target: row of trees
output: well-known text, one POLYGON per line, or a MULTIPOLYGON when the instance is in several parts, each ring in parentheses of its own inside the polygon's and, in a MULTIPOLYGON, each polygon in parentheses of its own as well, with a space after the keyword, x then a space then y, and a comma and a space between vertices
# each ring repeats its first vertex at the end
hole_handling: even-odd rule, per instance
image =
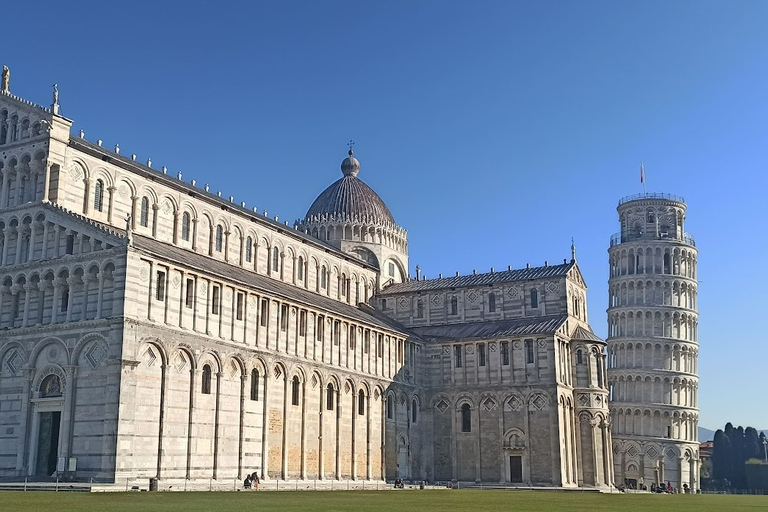
POLYGON ((751 427, 744 428, 740 426, 736 429, 729 421, 726 425, 724 430, 717 429, 714 438, 714 446, 711 459, 712 465, 712 477, 716 480, 723 482, 725 486, 740 489, 745 489, 754 486, 753 482, 748 481, 747 472, 747 465, 761 464, 766 458, 766 437, 764 433, 758 433, 755 428, 751 427))

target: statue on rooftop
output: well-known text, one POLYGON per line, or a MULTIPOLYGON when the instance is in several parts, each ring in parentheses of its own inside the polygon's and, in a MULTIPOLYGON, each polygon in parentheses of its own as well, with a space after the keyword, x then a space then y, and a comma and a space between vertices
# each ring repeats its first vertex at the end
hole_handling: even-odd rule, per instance
POLYGON ((3 66, 1 83, 0 84, 0 89, 3 92, 9 92, 10 76, 10 71, 7 66, 3 66))

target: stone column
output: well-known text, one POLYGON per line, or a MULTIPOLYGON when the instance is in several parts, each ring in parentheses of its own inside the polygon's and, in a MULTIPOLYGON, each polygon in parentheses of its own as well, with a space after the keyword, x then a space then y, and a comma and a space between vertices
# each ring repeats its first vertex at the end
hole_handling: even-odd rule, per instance
POLYGON ((372 467, 371 463, 372 449, 371 443, 372 415, 372 396, 368 397, 367 405, 366 436, 366 480, 372 480, 372 467))
POLYGON ((100 319, 102 315, 103 304, 104 286, 104 282, 105 278, 103 270, 96 275, 98 282, 98 287, 97 308, 96 312, 95 319, 100 319))
POLYGON ((45 169, 44 178, 43 202, 49 202, 50 191, 51 171, 52 166, 48 162, 44 162, 45 169))
POLYGON ((164 424, 166 409, 165 404, 165 400, 168 385, 167 380, 168 365, 166 361, 163 361, 161 368, 161 379, 160 398, 159 409, 158 432, 157 464, 156 469, 156 478, 162 479, 163 461, 164 424))
POLYGON ((357 447, 356 438, 357 432, 358 402, 359 398, 354 389, 352 389, 351 426, 351 480, 357 480, 357 447))
POLYGON ((134 195, 130 197, 131 201, 131 229, 135 231, 137 222, 136 221, 136 211, 137 201, 139 197, 134 195))
POLYGON ((216 375, 217 380, 216 385, 215 411, 214 434, 213 465, 212 478, 217 480, 218 474, 218 464, 219 444, 220 422, 221 394, 221 381, 223 376, 223 372, 217 372, 216 375))
POLYGON ((42 323, 44 312, 45 301, 46 291, 48 287, 47 282, 44 280, 39 281, 37 286, 38 292, 38 309, 36 317, 35 326, 39 326, 43 324, 42 323))
POLYGON ((30 283, 24 284, 25 296, 22 327, 26 327, 29 326, 29 320, 30 298, 32 290, 36 288, 36 286, 30 283))
POLYGON ((283 480, 287 480, 288 468, 288 461, 287 457, 288 449, 288 421, 289 399, 289 377, 286 371, 284 374, 284 386, 283 409, 282 437, 281 442, 282 442, 281 459, 281 477, 283 480))
POLYGON ((58 317, 58 311, 60 308, 59 302, 61 297, 62 290, 61 285, 61 279, 53 279, 53 295, 52 299, 51 320, 51 324, 57 323, 58 317))
POLYGON ((238 433, 238 467, 237 480, 243 480, 243 467, 245 426, 245 403, 246 384, 248 380, 248 374, 245 372, 241 375, 240 384, 239 422, 238 433))
POLYGON ((180 211, 174 211, 173 214, 172 240, 174 245, 178 245, 179 231, 179 223, 180 211))
POLYGON ((152 209, 152 237, 156 239, 157 237, 157 225, 159 205, 157 203, 153 203, 151 207, 152 209))
POLYGON ((339 481, 341 478, 341 453, 340 444, 341 438, 340 434, 342 409, 341 402, 341 389, 336 391, 336 438, 335 469, 335 478, 339 481))
MULTIPOLYGON (((190 480, 191 476, 193 443, 193 422, 194 418, 196 390, 195 385, 198 379, 199 371, 191 365, 190 367, 189 376, 190 374, 189 391, 188 414, 186 458, 186 469, 185 478, 190 480)), ((190 360, 190 366, 192 363, 190 360)))
POLYGON ((6 168, 0 172, 2 172, 2 186, 0 189, 0 207, 7 207, 9 184, 9 172, 6 168))
POLYGON ((114 193, 117 187, 111 186, 107 187, 108 195, 108 205, 107 222, 111 225, 113 221, 114 197, 114 193))
POLYGON ((324 456, 324 444, 323 440, 324 420, 325 400, 327 400, 327 383, 325 387, 321 386, 319 405, 318 439, 318 479, 323 480, 325 471, 324 456))
POLYGON ((263 381, 263 396, 262 400, 263 406, 262 417, 261 442, 261 480, 264 480, 268 478, 268 465, 269 443, 268 435, 269 427, 269 419, 268 415, 269 411, 268 405, 269 389, 269 372, 265 369, 263 381))
POLYGON ((75 276, 72 276, 66 280, 69 287, 69 295, 67 303, 66 320, 67 323, 71 322, 72 312, 73 312, 74 294, 74 288, 80 279, 75 276))
POLYGON ((223 251, 224 249, 224 260, 225 262, 229 262, 229 239, 231 232, 228 230, 224 232, 223 251))
POLYGON ((32 222, 30 225, 30 231, 28 248, 26 261, 29 262, 34 260, 34 255, 36 239, 36 222, 32 222))
POLYGON ((24 235, 24 230, 23 226, 18 226, 16 229, 17 236, 16 245, 16 250, 14 262, 17 265, 22 263, 21 258, 21 254, 22 246, 24 235))
POLYGON ((197 226, 198 222, 197 218, 193 218, 191 222, 192 222, 192 251, 195 252, 197 251, 197 226))
POLYGON ((91 180, 87 178, 83 179, 84 187, 84 197, 83 210, 83 214, 87 216, 89 214, 90 204, 90 190, 91 180))
POLYGON ((147 319, 154 322, 153 313, 153 294, 155 293, 154 288, 154 262, 149 260, 149 270, 147 300, 147 319))
POLYGON ((305 380, 302 384, 301 393, 302 404, 301 419, 301 460, 300 477, 302 480, 306 480, 306 457, 307 445, 306 441, 307 435, 307 421, 306 417, 307 413, 307 396, 306 398, 307 384, 305 380))
POLYGON ((380 477, 381 481, 386 479, 386 460, 385 456, 386 452, 386 402, 385 395, 382 395, 382 405, 380 413, 381 414, 380 435, 381 439, 380 458, 381 472, 380 477))
POLYGON ((49 231, 49 227, 50 223, 47 221, 43 221, 43 233, 42 246, 40 260, 43 260, 47 258, 48 243, 49 231))

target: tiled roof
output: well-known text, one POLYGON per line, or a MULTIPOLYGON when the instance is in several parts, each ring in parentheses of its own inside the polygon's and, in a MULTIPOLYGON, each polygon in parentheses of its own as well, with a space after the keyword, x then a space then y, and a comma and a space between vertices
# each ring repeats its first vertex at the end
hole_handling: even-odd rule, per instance
POLYGON ((76 149, 109 158, 112 163, 119 165, 169 186, 179 188, 195 196, 209 201, 217 205, 240 213, 288 236, 313 244, 326 251, 356 264, 372 268, 371 265, 342 251, 326 242, 301 231, 294 226, 273 219, 262 213, 258 213, 254 210, 241 206, 241 204, 232 202, 204 189, 192 185, 165 173, 161 170, 147 166, 126 156, 115 153, 85 139, 71 136, 69 140, 69 145, 76 149))
POLYGON ((416 280, 395 284, 385 289, 380 295, 384 295, 464 287, 486 285, 545 278, 564 277, 575 264, 575 260, 570 262, 562 264, 479 274, 426 280, 416 280))
POLYGON ((395 224, 392 214, 381 198, 366 184, 355 176, 349 174, 333 183, 320 194, 310 207, 305 217, 305 222, 310 222, 315 219, 321 219, 327 216, 342 219, 360 219, 375 224, 395 224))
POLYGON ((372 314, 368 306, 358 307, 340 302, 330 298, 268 277, 245 269, 140 235, 134 234, 133 246, 137 249, 167 261, 178 261, 211 275, 218 276, 225 280, 230 280, 272 296, 290 300, 355 321, 371 325, 391 331, 398 331, 407 337, 408 332, 401 328, 397 328, 394 321, 384 321, 372 314))
POLYGON ((507 320, 474 322, 420 327, 413 327, 409 329, 426 341, 442 341, 484 339, 502 337, 512 337, 530 335, 553 334, 567 320, 567 315, 555 315, 551 316, 519 318, 507 320))
POLYGON ((570 336, 571 339, 574 340, 595 341, 602 342, 604 341, 594 334, 591 330, 578 325, 574 331, 570 336))

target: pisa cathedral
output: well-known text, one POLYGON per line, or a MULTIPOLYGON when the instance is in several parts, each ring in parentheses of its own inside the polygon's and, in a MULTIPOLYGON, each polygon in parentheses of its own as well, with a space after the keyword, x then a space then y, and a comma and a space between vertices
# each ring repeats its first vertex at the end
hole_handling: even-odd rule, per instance
MULTIPOLYGON (((606 487, 613 484, 618 442, 611 439, 611 423, 627 424, 621 413, 608 414, 609 384, 605 342, 594 334, 588 322, 585 284, 572 249, 571 259, 555 264, 433 279, 409 276, 407 234, 378 195, 357 176, 362 167, 351 151, 341 164, 342 177, 320 194, 302 219, 290 225, 171 174, 70 133, 72 121, 60 115, 57 91, 49 109, 12 94, 5 73, 0 99, 0 478, 65 478, 114 482, 135 479, 230 482, 256 470, 264 481, 338 480, 375 481, 394 479, 483 482, 564 487, 606 487)), ((616 345, 617 362, 628 354, 616 345)))

